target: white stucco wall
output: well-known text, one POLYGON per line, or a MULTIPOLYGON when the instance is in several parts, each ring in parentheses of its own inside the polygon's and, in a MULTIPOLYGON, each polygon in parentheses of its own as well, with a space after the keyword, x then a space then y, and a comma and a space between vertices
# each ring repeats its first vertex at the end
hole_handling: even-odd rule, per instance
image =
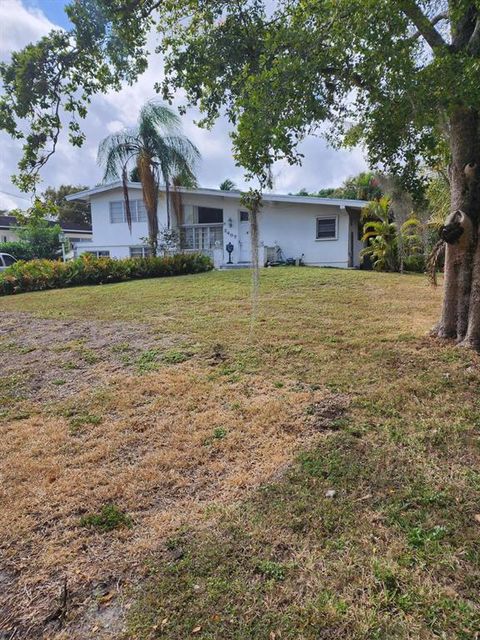
POLYGON ((18 238, 16 234, 15 233, 8 229, 0 229, 0 242, 9 242, 18 240, 18 238))
POLYGON ((287 204, 267 203, 260 213, 260 234, 261 242, 266 246, 278 245, 286 258, 299 258, 303 256, 305 264, 314 265, 344 267, 348 267, 348 214, 339 207, 307 204, 287 204), (337 238, 316 240, 316 223, 317 217, 337 217, 337 238))
MULTIPOLYGON (((93 229, 92 242, 86 246, 78 245, 77 254, 87 251, 109 250, 111 257, 119 258, 130 257, 130 246, 143 245, 141 238, 148 237, 148 223, 133 222, 131 233, 126 223, 119 223, 111 224, 110 219, 110 202, 117 201, 123 201, 123 192, 121 188, 110 191, 94 195, 91 200, 92 231, 93 229)), ((130 200, 142 199, 141 189, 130 189, 129 194, 130 200)), ((159 221, 161 225, 161 208, 159 205, 159 221)))
MULTIPOLYGON (((266 196, 259 220, 261 259, 263 263, 264 246, 280 246, 285 258, 303 258, 306 264, 324 266, 347 267, 349 263, 349 241, 350 231, 357 238, 356 221, 351 226, 351 218, 346 210, 336 205, 325 204, 272 202, 266 196), (334 216, 338 219, 337 238, 330 240, 316 240, 316 218, 321 216, 330 217, 334 216)), ((111 224, 110 219, 110 202, 123 200, 123 191, 119 188, 107 192, 91 195, 91 202, 93 236, 91 244, 85 247, 78 246, 78 252, 97 250, 109 250, 111 257, 121 258, 130 256, 130 247, 145 244, 141 240, 149 235, 147 223, 133 223, 131 233, 126 223, 111 224)), ((187 193, 182 195, 183 205, 197 205, 223 209, 223 247, 225 264, 229 256, 224 248, 229 241, 234 247, 232 258, 233 263, 239 263, 246 254, 241 252, 240 196, 216 194, 187 193)), ((165 197, 161 195, 158 213, 160 229, 167 221, 165 197)), ((141 199, 141 189, 129 189, 129 195, 132 200, 141 199)), ((359 244, 355 241, 354 252, 354 266, 358 266, 359 244)), ((172 210, 172 225, 177 224, 172 210)), ((249 236, 245 239, 249 244, 249 236)))

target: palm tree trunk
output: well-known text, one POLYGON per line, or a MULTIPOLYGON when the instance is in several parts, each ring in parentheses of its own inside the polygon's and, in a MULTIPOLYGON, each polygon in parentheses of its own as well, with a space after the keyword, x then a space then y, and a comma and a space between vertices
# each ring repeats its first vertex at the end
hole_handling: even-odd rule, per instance
POLYGON ((171 223, 170 202, 170 187, 168 179, 166 181, 166 202, 167 222, 167 229, 170 229, 171 223))
POLYGON ((150 157, 140 155, 137 161, 137 165, 142 186, 143 197, 147 213, 148 221, 149 239, 148 241, 152 255, 156 257, 158 246, 158 216, 157 212, 158 206, 158 181, 152 169, 150 157))

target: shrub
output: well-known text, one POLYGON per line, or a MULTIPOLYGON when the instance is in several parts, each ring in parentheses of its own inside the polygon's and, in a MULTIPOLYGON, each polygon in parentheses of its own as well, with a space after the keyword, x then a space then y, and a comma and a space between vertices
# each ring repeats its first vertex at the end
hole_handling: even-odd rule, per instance
POLYGON ((90 255, 85 255, 66 263, 48 260, 33 260, 29 262, 19 261, 0 274, 0 295, 92 284, 103 284, 137 279, 192 274, 212 270, 213 264, 209 257, 199 254, 178 254, 173 256, 163 257, 131 258, 124 259, 96 258, 90 255))
POLYGON ((8 242, 0 243, 0 253, 6 253, 13 256, 17 260, 30 260, 34 258, 33 250, 30 244, 26 242, 22 241, 12 241, 8 242))
POLYGON ((404 270, 406 271, 413 272, 424 273, 426 269, 426 265, 425 258, 424 254, 414 254, 416 255, 411 255, 404 258, 404 270))
POLYGON ((47 220, 40 220, 33 223, 27 224, 24 226, 19 226, 16 232, 19 240, 30 248, 32 254, 32 258, 39 259, 47 259, 56 260, 61 252, 61 244, 59 239, 59 235, 63 229, 57 224, 52 226, 47 220))

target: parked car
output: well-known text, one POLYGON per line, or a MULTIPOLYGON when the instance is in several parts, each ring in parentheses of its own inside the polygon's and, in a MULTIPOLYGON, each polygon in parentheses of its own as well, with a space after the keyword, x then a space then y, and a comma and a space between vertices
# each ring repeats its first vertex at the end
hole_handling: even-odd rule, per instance
POLYGON ((0 272, 3 271, 13 264, 17 261, 14 257, 9 254, 5 253, 0 253, 0 272))

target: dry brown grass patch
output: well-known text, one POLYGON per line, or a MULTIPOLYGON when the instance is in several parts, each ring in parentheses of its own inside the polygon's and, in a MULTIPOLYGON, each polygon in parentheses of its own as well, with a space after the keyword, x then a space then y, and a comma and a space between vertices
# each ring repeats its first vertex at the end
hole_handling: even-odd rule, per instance
POLYGON ((239 499, 246 490, 266 480, 290 460, 300 444, 305 444, 316 431, 306 406, 334 405, 333 394, 288 385, 279 389, 260 376, 246 376, 235 382, 224 376, 216 376, 199 361, 191 361, 140 376, 115 374, 98 392, 84 391, 66 405, 49 405, 49 410, 3 424, 0 451, 2 481, 1 492, 0 540, 7 585, 0 597, 5 624, 38 628, 55 607, 64 575, 68 577, 71 616, 80 615, 96 584, 105 581, 109 584, 128 581, 148 552, 154 551, 169 532, 183 524, 191 524, 202 519, 206 506, 239 499), (103 535, 79 526, 83 514, 96 512, 107 503, 116 504, 132 517, 134 526, 103 535))

